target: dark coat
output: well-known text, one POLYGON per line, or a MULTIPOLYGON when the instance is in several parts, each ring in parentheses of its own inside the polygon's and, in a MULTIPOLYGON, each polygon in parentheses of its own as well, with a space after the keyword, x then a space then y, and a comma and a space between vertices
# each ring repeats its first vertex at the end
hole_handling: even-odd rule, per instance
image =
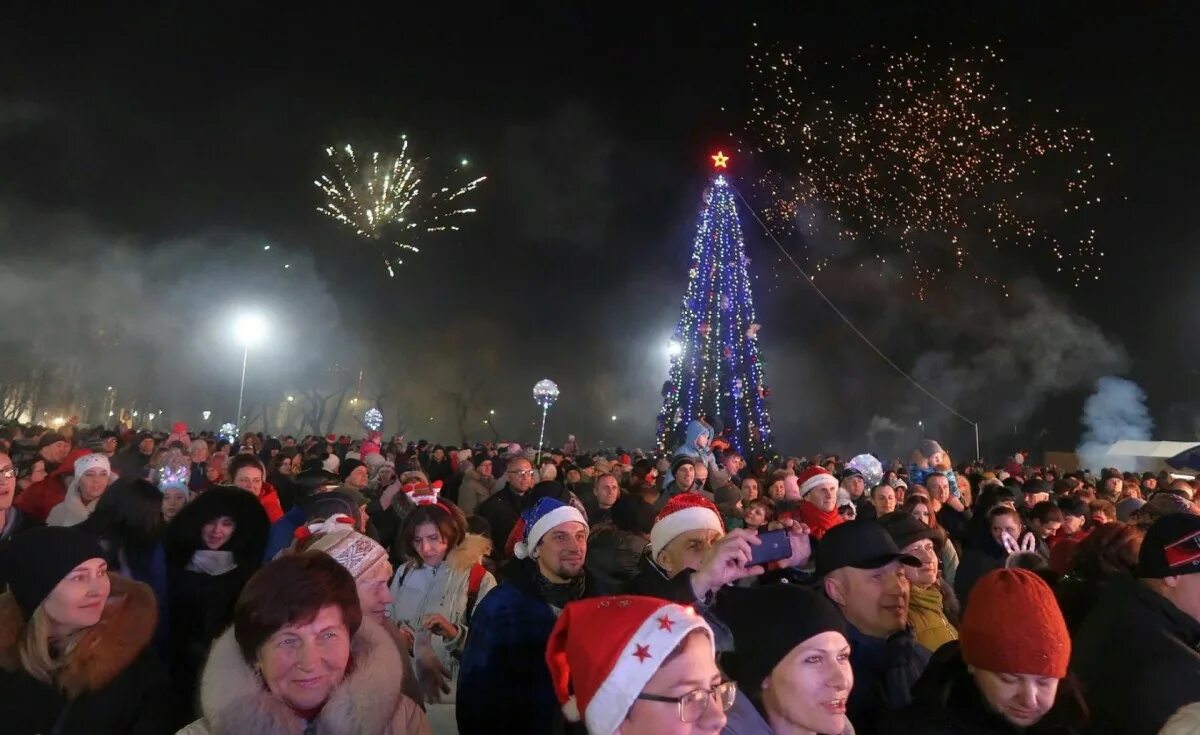
POLYGON ((0 542, 6 541, 28 528, 38 525, 31 520, 19 509, 13 504, 6 514, 4 522, 0 527, 0 542))
POLYGON ((448 499, 455 504, 459 504, 459 496, 460 490, 464 482, 465 472, 456 472, 445 479, 442 488, 439 493, 439 497, 448 499))
POLYGON ((137 443, 115 454, 111 461, 111 467, 121 478, 130 479, 149 479, 149 462, 152 456, 143 454, 140 450, 137 443))
POLYGON ((971 521, 972 515, 970 509, 960 512, 948 505, 944 505, 937 512, 938 525, 942 527, 951 540, 960 545, 964 544, 969 538, 971 531, 971 521))
POLYGON ((1008 554, 989 534, 986 538, 977 537, 973 545, 965 549, 954 579, 954 590, 964 612, 967 606, 970 591, 979 579, 992 570, 1003 568, 1008 554))
POLYGON ((21 669, 17 655, 17 642, 25 623, 11 593, 0 596, 0 708, 3 712, 4 735, 30 735, 52 733, 59 735, 160 735, 174 730, 171 690, 161 664, 148 647, 157 620, 154 594, 146 586, 110 573, 111 589, 109 600, 99 624, 88 630, 67 656, 66 665, 56 674, 54 686, 34 679, 21 669))
POLYGON ((618 529, 610 524, 592 525, 585 562, 586 569, 608 588, 619 594, 628 592, 632 581, 639 572, 639 564, 648 541, 640 536, 618 529))
POLYGON ((919 644, 910 628, 886 639, 865 635, 847 621, 847 638, 851 647, 850 661, 854 676, 854 683, 847 705, 847 715, 860 735, 872 735, 880 731, 879 723, 886 719, 885 713, 894 712, 910 704, 912 687, 922 675, 930 659, 931 653, 919 644))
POLYGON ((989 706, 968 671, 958 641, 953 641, 944 645, 935 653, 924 674, 913 687, 913 703, 899 712, 881 720, 879 732, 883 735, 1078 735, 1085 732, 1087 717, 1078 686, 1068 679, 1060 683, 1054 707, 1040 720, 1031 727, 1023 729, 1012 724, 989 706))
POLYGON ((1106 589, 1117 580, 1128 579, 1128 575, 1119 574, 1096 579, 1085 577, 1072 573, 1058 581, 1053 589, 1069 631, 1073 636, 1078 632, 1087 616, 1093 611, 1106 589))
POLYGON ((202 492, 208 488, 210 484, 206 476, 207 468, 207 461, 203 462, 192 462, 190 466, 190 471, 188 483, 188 488, 193 492, 197 493, 202 492))
POLYGON ((1178 708, 1200 699, 1200 623, 1175 605, 1140 582, 1120 579, 1111 582, 1074 637, 1071 670, 1081 681, 1093 718, 1095 735, 1155 735, 1178 708))
MULTIPOLYGON (((505 568, 506 578, 477 604, 472 620, 471 631, 462 655, 456 702, 456 717, 460 735, 503 733, 550 734, 561 725, 562 716, 545 660, 547 644, 559 613, 540 598, 536 576, 536 561, 514 560, 505 568)), ((587 574, 584 598, 608 593, 587 574)))
POLYGON ((182 509, 167 527, 164 544, 166 554, 168 607, 171 612, 168 647, 171 677, 187 721, 194 717, 196 683, 210 645, 232 621, 234 606, 244 584, 261 565, 269 527, 268 518, 258 499, 247 491, 231 486, 213 486, 182 509), (209 520, 229 515, 236 523, 234 533, 221 549, 233 552, 237 567, 223 574, 213 575, 186 569, 195 551, 205 548, 201 536, 201 529, 209 520))
POLYGON ((507 557, 505 549, 508 537, 523 511, 532 505, 532 492, 527 492, 524 496, 516 494, 510 487, 506 486, 499 491, 495 492, 485 501, 477 507, 475 514, 488 522, 493 543, 492 558, 503 559, 507 557))

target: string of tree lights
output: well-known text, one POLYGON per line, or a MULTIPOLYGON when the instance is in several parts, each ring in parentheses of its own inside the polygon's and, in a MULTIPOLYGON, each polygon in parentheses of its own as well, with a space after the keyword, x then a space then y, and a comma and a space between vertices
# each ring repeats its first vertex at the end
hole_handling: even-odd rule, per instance
POLYGON ((760 328, 753 303, 746 250, 736 205, 736 196, 725 176, 729 158, 722 151, 712 156, 715 172, 704 192, 680 317, 669 344, 670 374, 662 389, 663 402, 657 421, 657 449, 668 452, 682 442, 689 422, 702 417, 723 426, 722 436, 743 455, 769 451, 772 445, 771 420, 767 402, 770 390, 765 381, 764 363, 757 341, 760 328))

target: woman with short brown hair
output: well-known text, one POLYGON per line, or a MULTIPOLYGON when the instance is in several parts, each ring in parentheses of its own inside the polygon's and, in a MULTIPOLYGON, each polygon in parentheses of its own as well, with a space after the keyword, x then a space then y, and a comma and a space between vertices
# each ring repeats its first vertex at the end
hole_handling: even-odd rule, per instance
POLYGON ((343 566, 323 552, 310 551, 280 558, 262 567, 248 582, 238 601, 233 626, 217 639, 205 667, 200 692, 202 718, 181 731, 181 735, 235 732, 281 735, 306 731, 393 735, 430 732, 420 709, 401 691, 400 656, 390 637, 375 621, 362 615, 355 579, 343 566))

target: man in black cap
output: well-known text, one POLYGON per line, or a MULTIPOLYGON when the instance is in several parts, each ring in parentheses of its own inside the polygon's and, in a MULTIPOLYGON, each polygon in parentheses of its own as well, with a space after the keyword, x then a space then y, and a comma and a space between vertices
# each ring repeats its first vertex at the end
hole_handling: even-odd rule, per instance
POLYGON ((909 586, 902 567, 921 567, 920 559, 900 552, 891 536, 875 521, 858 521, 837 525, 825 534, 816 550, 816 574, 821 577, 825 595, 839 608, 847 623, 847 637, 851 645, 851 663, 855 680, 848 704, 848 714, 858 733, 868 735, 878 731, 878 724, 884 712, 897 710, 911 703, 910 690, 928 664, 930 652, 919 645, 908 622, 909 586))
POLYGON ((1200 517, 1189 513, 1173 513, 1160 517, 1147 531, 1140 550, 1138 580, 1114 579, 1075 635, 1070 669, 1081 681, 1092 716, 1092 732, 1098 735, 1156 735, 1176 710, 1200 698, 1200 517))

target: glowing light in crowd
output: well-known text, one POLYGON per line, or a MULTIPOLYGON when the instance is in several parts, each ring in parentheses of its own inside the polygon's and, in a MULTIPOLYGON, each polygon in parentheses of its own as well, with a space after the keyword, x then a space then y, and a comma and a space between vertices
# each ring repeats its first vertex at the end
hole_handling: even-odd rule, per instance
MULTIPOLYGON (((1093 132, 1073 123, 1040 123, 1050 117, 1033 109, 1033 99, 1010 100, 984 74, 1004 61, 991 46, 966 56, 932 59, 931 52, 895 52, 873 46, 841 66, 804 58, 802 51, 763 51, 756 42, 751 61, 753 103, 745 140, 773 168, 756 182, 767 199, 766 219, 773 228, 831 240, 871 242, 863 266, 874 266, 882 276, 889 271, 888 256, 907 265, 919 297, 946 271, 961 269, 988 252, 1021 249, 1043 254, 1076 285, 1099 278, 1101 251, 1086 217, 1102 203, 1093 191, 1098 171, 1113 160, 1096 155, 1093 132), (864 94, 862 79, 874 80, 864 94)), ((1001 277, 980 266, 972 271, 975 278, 1007 288, 1001 277)), ((811 255, 808 272, 821 272, 837 255, 811 255)))
MULTIPOLYGON (((325 203, 316 209, 363 237, 376 242, 388 242, 399 251, 420 252, 416 243, 423 233, 458 229, 457 218, 476 212, 475 208, 458 206, 454 203, 486 180, 486 176, 477 177, 461 185, 433 186, 422 181, 424 163, 419 163, 410 156, 408 136, 401 136, 399 150, 393 153, 373 152, 361 161, 350 144, 325 149, 332 171, 313 182, 325 194, 325 203)), ((398 251, 381 252, 389 275, 395 277, 394 266, 404 263, 398 251)), ((464 157, 459 168, 468 164, 464 157)))
POLYGON ((370 431, 377 431, 381 429, 383 425, 384 419, 382 412, 376 408, 371 408, 364 413, 363 418, 363 422, 370 431))
POLYGON ((202 410, 202 416, 203 420, 207 422, 210 418, 212 412, 208 410, 204 410, 203 412, 202 410))

